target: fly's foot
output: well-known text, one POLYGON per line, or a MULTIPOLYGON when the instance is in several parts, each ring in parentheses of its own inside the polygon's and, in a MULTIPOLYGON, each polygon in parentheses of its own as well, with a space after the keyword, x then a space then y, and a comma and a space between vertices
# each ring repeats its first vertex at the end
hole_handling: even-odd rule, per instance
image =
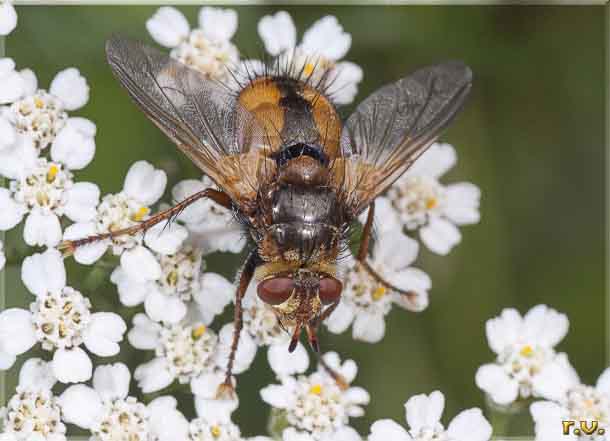
POLYGON ((226 381, 221 383, 218 388, 216 394, 216 399, 221 400, 234 400, 238 398, 236 394, 234 385, 230 381, 226 381))

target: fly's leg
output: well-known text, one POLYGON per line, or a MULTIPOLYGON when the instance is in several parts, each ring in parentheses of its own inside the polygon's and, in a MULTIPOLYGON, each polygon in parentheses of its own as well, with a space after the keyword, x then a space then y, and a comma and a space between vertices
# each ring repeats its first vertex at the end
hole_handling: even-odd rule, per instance
POLYGON ((160 222, 170 219, 178 214, 187 207, 201 198, 209 198, 218 204, 226 208, 231 208, 231 200, 227 194, 221 191, 209 188, 196 193, 188 197, 181 202, 170 208, 159 213, 154 216, 131 227, 126 228, 97 235, 89 236, 81 239, 73 240, 68 240, 61 242, 58 248, 63 252, 64 256, 71 256, 77 248, 103 240, 113 238, 124 235, 134 235, 140 232, 144 232, 160 222))
POLYGON ((326 308, 319 317, 318 317, 309 324, 307 326, 307 333, 309 338, 309 342, 311 347, 316 353, 320 353, 319 342, 317 337, 318 333, 319 327, 333 312, 339 304, 341 300, 338 300, 326 308))
POLYGON ((363 229, 360 247, 356 258, 360 266, 378 283, 388 289, 401 295, 408 302, 405 306, 413 305, 412 306, 413 311, 417 309, 416 302, 418 297, 416 293, 411 291, 406 291, 395 286, 387 281, 371 267, 367 260, 369 245, 371 236, 375 209, 374 202, 372 202, 369 207, 366 221, 363 229))
POLYGON ((234 323, 234 330, 232 343, 227 365, 225 379, 223 383, 219 386, 217 393, 217 398, 232 398, 234 395, 234 387, 232 381, 232 374, 236 353, 238 348, 241 331, 243 327, 243 315, 242 300, 253 277, 256 268, 259 262, 259 257, 257 251, 253 250, 249 255, 242 269, 240 276, 235 298, 234 323))

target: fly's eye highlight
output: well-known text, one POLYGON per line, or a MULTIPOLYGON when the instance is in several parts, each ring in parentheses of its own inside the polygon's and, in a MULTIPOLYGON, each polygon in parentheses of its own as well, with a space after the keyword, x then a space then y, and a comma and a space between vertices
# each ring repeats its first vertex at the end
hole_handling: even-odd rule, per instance
POLYGON ((291 295, 294 288, 294 280, 288 277, 274 277, 263 281, 257 286, 257 291, 259 298, 269 305, 278 305, 286 301, 291 295))
POLYGON ((332 277, 328 276, 321 279, 319 283, 319 297, 321 302, 325 305, 331 304, 337 302, 341 294, 342 290, 342 283, 338 280, 332 277))

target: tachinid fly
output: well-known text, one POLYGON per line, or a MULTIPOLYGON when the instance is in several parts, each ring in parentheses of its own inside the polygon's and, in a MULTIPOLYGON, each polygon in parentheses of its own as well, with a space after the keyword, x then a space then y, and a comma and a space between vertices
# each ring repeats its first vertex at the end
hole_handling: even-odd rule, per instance
POLYGON ((114 74, 138 106, 217 186, 192 195, 175 206, 133 227, 61 244, 68 253, 91 242, 125 234, 135 234, 171 217, 200 198, 209 198, 218 204, 232 210, 255 243, 241 271, 235 299, 235 333, 224 386, 231 391, 231 374, 242 322, 242 299, 251 280, 256 279, 258 296, 273 309, 281 326, 293 334, 290 349, 294 349, 304 328, 313 349, 318 350, 316 330, 341 301, 342 284, 336 273, 337 260, 349 245, 350 227, 360 213, 369 208, 357 260, 378 282, 407 297, 411 295, 386 282, 368 265, 366 259, 374 215, 374 200, 411 166, 450 122, 461 107, 471 87, 472 73, 462 62, 449 62, 424 68, 378 90, 361 103, 346 121, 341 120, 327 91, 328 79, 323 72, 315 85, 303 67, 278 60, 263 73, 248 73, 248 79, 233 91, 154 49, 126 39, 112 38, 106 47, 108 61, 114 74))

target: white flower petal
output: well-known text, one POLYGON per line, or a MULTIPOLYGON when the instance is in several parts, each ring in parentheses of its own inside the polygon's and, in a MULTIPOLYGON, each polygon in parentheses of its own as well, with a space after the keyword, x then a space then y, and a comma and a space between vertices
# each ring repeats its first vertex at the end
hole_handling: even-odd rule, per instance
POLYGON ((167 181, 167 176, 163 170, 155 169, 152 164, 145 161, 136 161, 130 168, 126 176, 124 186, 124 192, 129 196, 146 206, 152 205, 158 201, 164 193, 167 181))
POLYGON ((177 323, 185 317, 187 312, 187 308, 185 304, 181 299, 162 294, 159 290, 155 289, 147 295, 144 304, 146 312, 151 319, 158 322, 163 322, 173 324, 177 323))
POLYGON ((83 333, 83 341, 89 351, 99 356, 107 357, 117 355, 120 350, 118 343, 122 341, 125 332, 127 328, 125 323, 119 315, 109 312, 99 312, 91 315, 91 321, 89 325, 83 333))
POLYGON ((99 395, 93 388, 80 384, 69 387, 59 396, 59 401, 62 411, 62 418, 65 422, 76 425, 82 428, 89 429, 95 421, 97 421, 103 412, 103 405, 99 395))
POLYGON ((87 182, 77 182, 65 192, 67 201, 64 208, 66 216, 75 222, 87 222, 92 220, 96 214, 96 208, 99 202, 100 194, 99 187, 95 184, 87 182))
POLYGON ((189 424, 183 414, 174 408, 174 409, 163 408, 159 406, 154 406, 153 403, 165 397, 159 397, 149 404, 150 416, 149 425, 150 423, 150 432, 154 440, 163 441, 189 441, 189 424))
MULTIPOLYGON (((211 372, 205 372, 196 378, 192 380, 190 385, 192 393, 197 397, 208 399, 212 399, 216 396, 218 388, 224 381, 225 377, 224 373, 218 370, 211 372)), ((201 412, 198 416, 202 416, 201 412)))
POLYGON ((381 233, 376 240, 373 251, 373 259, 377 262, 381 262, 390 270, 400 270, 408 267, 417 257, 419 250, 419 246, 418 242, 404 234, 401 230, 388 230, 381 233))
POLYGON ((16 361, 16 356, 0 350, 0 371, 3 370, 7 370, 11 368, 14 364, 16 361))
POLYGON ((128 277, 123 269, 120 267, 115 268, 111 274, 111 282, 117 285, 120 300, 123 305, 131 307, 139 305, 145 300, 146 296, 150 294, 151 290, 156 290, 156 285, 152 282, 141 283, 134 281, 128 277))
POLYGON ((0 3, 0 36, 5 36, 11 33, 15 28, 17 24, 18 17, 15 9, 11 2, 7 0, 0 3))
POLYGON ((447 433, 452 440, 459 441, 488 441, 491 437, 492 431, 492 427, 482 414, 481 410, 477 408, 473 408, 461 412, 452 420, 447 429, 447 433))
POLYGON ((420 230, 420 238, 427 248, 433 252, 440 255, 447 255, 451 249, 461 241, 461 234, 458 228, 450 222, 444 219, 436 218, 432 218, 427 226, 422 227, 420 230))
POLYGON ((92 375, 92 363, 88 355, 79 347, 71 349, 57 349, 54 354, 52 362, 53 373, 60 382, 65 383, 75 383, 84 382, 90 379, 92 375))
POLYGON ((223 252, 240 253, 243 249, 247 241, 246 236, 241 225, 232 218, 222 225, 194 224, 189 224, 188 227, 192 234, 191 238, 194 245, 204 250, 206 254, 218 251, 223 252))
POLYGON ((444 409, 444 397, 442 393, 438 391, 434 391, 428 396, 424 394, 414 396, 409 399, 405 405, 406 415, 406 419, 412 432, 418 432, 425 427, 435 427, 436 424, 439 423, 444 409))
POLYGON ((57 380, 53 374, 51 367, 49 363, 39 358, 31 358, 23 364, 19 373, 19 386, 29 387, 37 389, 51 389, 56 384, 57 380))
POLYGON ((165 360, 158 357, 147 363, 141 365, 137 367, 134 373, 134 377, 143 393, 150 393, 158 391, 170 385, 175 380, 174 376, 170 373, 165 360))
POLYGON ((21 278, 24 284, 29 291, 38 296, 43 295, 48 292, 58 292, 66 286, 66 272, 61 253, 55 249, 49 249, 43 253, 37 253, 24 259, 22 266, 21 278))
POLYGON ((143 283, 150 281, 156 280, 161 277, 162 271, 159 263, 153 254, 146 248, 142 246, 137 246, 132 249, 123 252, 120 259, 121 265, 127 276, 136 282, 143 283))
POLYGON ((23 216, 26 212, 26 209, 21 205, 17 203, 11 198, 9 190, 5 188, 0 188, 0 212, 3 214, 0 217, 0 231, 4 231, 12 229, 15 226, 22 220, 23 216))
POLYGON ((195 301, 200 305, 206 324, 209 324, 214 317, 222 312, 227 305, 232 301, 235 295, 235 286, 225 278, 217 273, 207 272, 202 275, 200 283, 201 289, 193 295, 195 301))
POLYGON ((335 16, 325 16, 314 23, 304 34, 300 48, 307 53, 321 55, 332 60, 338 60, 345 56, 351 45, 351 35, 345 32, 335 16))
POLYGON ((155 13, 146 23, 146 27, 152 38, 158 43, 163 46, 170 48, 178 46, 181 42, 187 38, 190 31, 189 23, 183 14, 175 8, 171 7, 161 7, 155 13))
MULTIPOLYGON (((282 433, 282 441, 312 441, 317 440, 308 432, 301 432, 297 431, 294 427, 287 427, 282 433)), ((325 437, 322 437, 321 441, 332 441, 325 437)))
POLYGON ((291 407, 291 406, 295 399, 295 395, 289 394, 284 385, 276 385, 272 384, 261 389, 260 393, 262 400, 271 406, 278 409, 285 409, 291 407))
POLYGON ((188 232, 186 228, 174 222, 168 224, 165 222, 161 222, 147 231, 144 237, 145 244, 155 252, 166 255, 170 255, 176 253, 188 236, 188 232))
POLYGON ((596 389, 600 392, 607 395, 608 396, 610 396, 610 368, 606 368, 600 376, 596 384, 596 389))
POLYGON ((212 7, 201 7, 199 14, 199 25, 202 30, 205 37, 213 41, 227 41, 231 39, 237 30, 238 22, 237 14, 235 10, 212 7))
POLYGON ((11 308, 5 310, 0 313, 0 351, 12 355, 19 355, 29 350, 37 341, 34 326, 32 322, 32 317, 30 312, 26 310, 17 308, 11 308))
POLYGON ((338 105, 345 105, 353 102, 358 92, 358 84, 362 81, 363 75, 362 68, 356 64, 351 62, 339 62, 333 71, 327 92, 330 95, 333 102, 338 105))
POLYGON ((568 331, 569 323, 567 316, 554 310, 544 305, 537 305, 525 314, 523 321, 523 337, 528 341, 532 341, 546 347, 552 347, 558 344, 564 338, 568 331))
POLYGON ((116 364, 98 366, 95 370, 93 378, 93 386, 94 388, 102 399, 112 400, 117 399, 123 399, 128 396, 130 379, 131 376, 128 367, 122 363, 114 363, 116 364))
POLYGON ((0 239, 0 271, 3 269, 6 263, 6 257, 3 248, 3 243, 0 239))
POLYGON ((362 439, 356 430, 349 426, 345 426, 338 429, 333 436, 331 441, 362 441, 362 439))
POLYGON ((347 330, 352 323, 355 317, 355 313, 354 309, 346 305, 345 302, 340 302, 336 309, 331 315, 328 320, 325 321, 325 324, 328 330, 333 333, 338 334, 342 333, 347 330))
MULTIPOLYGON (((0 150, 0 175, 12 179, 19 179, 25 177, 28 170, 35 166, 39 156, 39 153, 35 146, 32 138, 24 134, 17 134, 14 143, 1 149, 0 150)), ((0 220, 0 228, 11 218, 0 220)), ((26 211, 23 207, 21 211, 26 211)))
POLYGON ((86 167, 92 160, 95 154, 96 147, 95 142, 96 127, 94 123, 87 119, 78 117, 72 117, 67 120, 66 124, 57 134, 51 146, 51 157, 54 161, 64 163, 68 169, 75 170, 80 170, 86 167))
POLYGON ((392 275, 388 278, 390 282, 399 288, 408 291, 414 291, 418 293, 423 293, 431 289, 431 280, 428 274, 421 270, 416 268, 408 268, 392 275))
POLYGON ((385 323, 383 315, 380 313, 372 313, 361 311, 357 313, 353 324, 352 333, 354 339, 370 343, 377 343, 385 336, 385 323))
POLYGON ((545 401, 539 401, 533 403, 530 407, 530 412, 535 423, 536 441, 556 441, 558 440, 575 441, 581 438, 572 434, 568 435, 563 435, 562 421, 569 417, 568 413, 556 403, 545 401))
POLYGON ((496 354, 500 354, 510 345, 517 343, 520 336, 521 329, 523 322, 522 318, 518 311, 512 308, 507 308, 502 311, 500 316, 491 319, 486 322, 486 333, 489 346, 496 354))
POLYGON ((16 130, 13 126, 7 119, 0 116, 0 151, 12 145, 16 142, 17 134, 16 130))
MULTIPOLYGON (((375 200, 375 208, 374 227, 376 232, 380 233, 388 231, 399 231, 403 228, 397 212, 393 207, 391 202, 387 197, 381 196, 375 200)), ((359 221, 364 225, 366 222, 368 214, 368 207, 359 217, 359 221)))
POLYGON ((480 220, 480 216, 479 209, 481 193, 480 189, 472 183, 463 182, 449 185, 446 189, 446 205, 444 209, 444 214, 453 222, 458 225, 477 224, 480 220))
POLYGON ((433 143, 417 160, 413 165, 406 173, 408 176, 426 176, 431 178, 438 179, 455 165, 457 161, 457 154, 455 148, 451 145, 447 143, 433 143))
POLYGON ((510 378, 501 366, 494 364, 487 364, 480 367, 477 371, 475 378, 476 385, 488 394, 494 402, 500 405, 507 405, 512 403, 518 398, 519 392, 519 385, 517 381, 510 378))
POLYGON ((133 317, 133 326, 128 335, 128 342, 135 348, 143 350, 151 350, 156 348, 159 337, 159 333, 162 327, 159 324, 152 321, 145 314, 139 313, 133 317))
POLYGON ((0 104, 8 104, 13 102, 22 97, 25 91, 25 87, 24 80, 19 73, 15 71, 15 64, 13 60, 9 58, 0 58, 0 104))
POLYGON ((302 374, 306 371, 309 365, 309 359, 306 348, 299 342, 293 353, 289 353, 288 348, 290 342, 289 340, 283 343, 270 345, 268 349, 267 357, 269 365, 278 377, 282 377, 286 375, 302 374))
POLYGON ((389 419, 383 419, 375 422, 371 427, 371 432, 368 438, 368 441, 411 441, 412 439, 406 430, 400 425, 389 419))
MULTIPOLYGON (((394 297, 393 302, 401 307, 406 310, 414 312, 421 312, 425 310, 429 305, 429 295, 427 291, 418 291, 412 290, 409 295, 395 294, 394 297)), ((394 281, 391 282, 400 287, 400 283, 397 283, 394 281)))
POLYGON ((567 391, 580 383, 579 377, 574 368, 570 364, 566 354, 560 352, 552 362, 546 363, 542 368, 539 373, 532 378, 532 389, 535 396, 551 400, 558 401, 565 399, 567 391))
MULTIPOLYGON (((370 401, 370 394, 364 389, 360 387, 351 387, 343 393, 346 400, 352 404, 367 405, 370 401)), ((356 416, 362 416, 363 414, 361 408, 357 415, 353 414, 349 415, 353 417, 356 416)))
POLYGON ((273 15, 264 16, 258 23, 258 32, 260 37, 263 41, 266 51, 271 55, 275 56, 286 50, 290 50, 296 47, 296 28, 289 14, 284 11, 280 11, 273 15))
POLYGON ((236 410, 239 403, 237 399, 232 400, 222 399, 210 399, 202 398, 199 396, 195 396, 195 404, 197 415, 212 424, 223 423, 229 423, 232 412, 236 410))
POLYGON ((89 101, 89 87, 85 78, 80 73, 78 69, 74 68, 69 68, 59 72, 55 77, 50 84, 49 92, 63 101, 65 109, 69 111, 76 110, 84 106, 89 101))
MULTIPOLYGON (((105 253, 108 247, 108 241, 100 241, 89 244, 77 248, 74 253, 74 259, 79 263, 85 265, 91 265, 101 258, 105 253)), ((75 240, 96 234, 95 226, 93 222, 78 222, 67 227, 64 232, 63 240, 75 240)))
POLYGON ((44 213, 38 210, 33 210, 27 217, 25 223, 23 236, 26 243, 31 246, 40 246, 55 247, 61 241, 62 235, 61 226, 57 215, 53 213, 44 213))
POLYGON ((24 96, 33 95, 38 89, 38 81, 36 76, 34 72, 30 69, 26 68, 19 71, 20 75, 24 82, 24 96))

